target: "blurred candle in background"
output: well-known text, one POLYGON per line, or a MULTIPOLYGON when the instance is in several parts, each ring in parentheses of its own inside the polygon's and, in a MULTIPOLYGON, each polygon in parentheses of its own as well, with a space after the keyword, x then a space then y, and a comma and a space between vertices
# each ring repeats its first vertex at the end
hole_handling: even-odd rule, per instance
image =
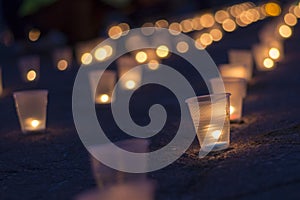
POLYGON ((248 80, 249 76, 250 76, 248 72, 249 72, 246 65, 242 64, 221 64, 223 65, 219 65, 219 70, 222 77, 233 77, 242 78, 248 80))
POLYGON ((2 95, 3 91, 3 86, 2 81, 3 83, 2 78, 2 70, 0 67, 0 97, 2 95))
POLYGON ((252 54, 250 50, 245 50, 231 49, 233 50, 229 50, 228 54, 229 58, 229 63, 232 64, 240 64, 246 66, 246 75, 245 79, 248 81, 250 81, 252 77, 253 71, 253 59, 252 54))
POLYGON ((25 56, 20 58, 18 63, 21 74, 23 81, 28 82, 38 81, 40 74, 40 57, 36 55, 32 55, 30 56, 25 56))
POLYGON ((52 56, 53 57, 53 61, 56 68, 60 71, 64 71, 70 68, 70 67, 72 63, 72 49, 69 47, 62 47, 64 48, 55 49, 52 56))
POLYGON ((141 83, 142 77, 142 72, 141 68, 135 68, 136 65, 137 67, 137 63, 135 60, 132 56, 122 56, 117 60, 118 70, 118 75, 120 79, 119 80, 121 88, 127 90, 133 90, 139 87, 141 83))
POLYGON ((45 130, 46 126, 46 122, 48 91, 46 90, 32 90, 30 91, 26 91, 14 92, 13 94, 15 102, 17 112, 22 132, 25 134, 29 132, 40 132, 45 130))
POLYGON ((220 88, 224 83, 225 90, 226 92, 231 94, 230 99, 230 120, 234 122, 240 122, 242 117, 243 103, 243 98, 245 98, 246 94, 247 83, 246 80, 241 78, 223 77, 223 79, 217 78, 210 79, 211 86, 214 93, 218 93, 219 90, 220 92, 220 88))
POLYGON ((114 98, 113 97, 113 90, 116 83, 116 74, 114 71, 110 70, 94 70, 96 71, 91 71, 89 74, 89 78, 90 82, 92 95, 95 95, 91 98, 95 99, 95 103, 100 104, 107 104, 113 102, 114 98))
POLYGON ((269 57, 269 50, 270 50, 267 45, 262 44, 258 44, 253 46, 253 52, 254 58, 256 65, 257 70, 262 71, 268 71, 272 70, 275 66, 275 62, 269 57))

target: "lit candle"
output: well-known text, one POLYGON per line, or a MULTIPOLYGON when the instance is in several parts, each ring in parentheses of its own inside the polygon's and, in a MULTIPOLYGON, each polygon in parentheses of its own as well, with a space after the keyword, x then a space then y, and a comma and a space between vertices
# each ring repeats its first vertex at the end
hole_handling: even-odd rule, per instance
POLYGON ((230 94, 226 93, 227 94, 218 94, 206 95, 192 98, 185 100, 188 105, 190 112, 195 128, 200 145, 202 150, 206 152, 211 151, 215 151, 222 150, 228 148, 230 141, 230 132, 229 109, 229 100, 230 94), (211 119, 215 119, 215 122, 220 122, 220 124, 211 124, 211 119))
POLYGON ((261 45, 254 45, 253 48, 253 52, 256 65, 257 70, 262 71, 268 71, 272 70, 275 66, 275 62, 271 59, 269 53, 270 55, 270 50, 267 45, 263 44, 259 44, 261 45))
POLYGON ((248 67, 243 64, 223 64, 219 66, 219 68, 220 74, 224 77, 233 77, 242 78, 248 80, 250 76, 249 74, 249 70, 246 68, 248 67))
POLYGON ((94 48, 104 40, 102 38, 98 38, 93 40, 77 43, 75 49, 77 61, 80 64, 84 65, 88 65, 94 62, 95 60, 93 54, 91 53, 94 48))
POLYGON ((223 77, 223 80, 218 78, 209 79, 212 87, 212 91, 215 93, 219 93, 222 84, 221 82, 223 81, 225 89, 226 92, 231 94, 230 101, 230 105, 229 109, 230 113, 230 120, 236 122, 237 122, 241 121, 242 113, 243 98, 246 96, 246 91, 247 85, 246 80, 241 78, 223 77))
POLYGON ((19 63, 19 68, 21 72, 22 78, 25 82, 30 82, 37 81, 39 77, 40 65, 40 60, 39 56, 33 55, 31 56, 27 56, 20 58, 19 63))
POLYGON ((241 77, 244 78, 248 81, 250 81, 252 77, 253 69, 253 60, 251 51, 247 50, 242 50, 232 49, 234 50, 229 50, 228 54, 229 58, 230 65, 231 64, 240 64, 245 66, 246 68, 246 72, 245 77, 241 77))
POLYGON ((142 76, 142 72, 141 68, 135 68, 136 65, 137 67, 137 63, 135 60, 132 56, 122 56, 117 60, 118 70, 119 75, 120 79, 119 81, 122 88, 126 90, 133 90, 137 88, 138 88, 141 83, 142 76))
POLYGON ((48 91, 46 90, 31 90, 33 91, 28 91, 14 92, 13 96, 15 101, 17 112, 22 131, 24 134, 30 132, 37 132, 44 131, 46 127, 46 119, 47 105, 47 101, 48 91))
POLYGON ((95 99, 95 103, 100 104, 107 104, 113 102, 114 99, 112 95, 113 95, 113 91, 116 81, 116 74, 114 71, 110 70, 105 70, 107 71, 101 70, 94 70, 96 71, 92 71, 89 73, 89 77, 91 88, 92 96, 92 98, 94 94, 95 99), (95 90, 95 94, 93 93, 95 90))

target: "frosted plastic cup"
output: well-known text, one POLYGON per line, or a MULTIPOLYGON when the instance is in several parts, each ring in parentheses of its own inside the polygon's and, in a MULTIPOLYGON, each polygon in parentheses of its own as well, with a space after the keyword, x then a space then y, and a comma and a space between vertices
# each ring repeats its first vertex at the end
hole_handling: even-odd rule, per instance
MULTIPOLYGON (((145 180, 146 178, 146 173, 128 173, 117 170, 110 167, 99 161, 91 155, 91 161, 93 174, 99 188, 102 188, 117 184, 145 180)), ((102 157, 105 157, 105 160, 109 158, 110 163, 117 167, 119 170, 122 166, 139 165, 139 169, 145 169, 142 171, 147 171, 147 159, 145 155, 145 160, 139 163, 132 163, 131 160, 128 160, 123 152, 116 151, 112 143, 108 144, 98 145, 91 146, 88 148, 91 153, 97 157, 97 154, 101 154, 102 157)), ((127 151, 138 153, 147 153, 149 144, 147 140, 139 139, 129 139, 131 140, 126 140, 115 143, 118 147, 127 151)))
POLYGON ((253 69, 253 59, 251 50, 232 49, 231 49, 228 53, 229 61, 232 64, 241 64, 246 66, 246 75, 244 78, 248 81, 250 81, 252 79, 253 69))
POLYGON ((188 105, 191 116, 199 142, 201 147, 201 151, 207 152, 223 150, 229 147, 230 143, 230 122, 229 117, 230 93, 224 94, 214 94, 195 97, 187 99, 186 102, 188 105), (211 120, 213 117, 215 124, 211 124, 211 120), (223 124, 223 127, 220 128, 219 124, 223 124))
POLYGON ((29 91, 25 91, 15 92, 13 94, 15 102, 17 112, 22 131, 24 134, 32 132, 41 132, 45 131, 46 127, 46 121, 47 105, 48 91, 46 90, 33 90, 29 91))
POLYGON ((214 93, 219 93, 217 92, 221 90, 219 88, 221 85, 221 81, 223 81, 226 92, 231 94, 230 101, 230 120, 233 122, 240 122, 242 118, 243 98, 245 98, 246 94, 247 83, 245 79, 242 78, 224 77, 223 76, 223 80, 222 79, 216 78, 210 79, 211 86, 214 93))

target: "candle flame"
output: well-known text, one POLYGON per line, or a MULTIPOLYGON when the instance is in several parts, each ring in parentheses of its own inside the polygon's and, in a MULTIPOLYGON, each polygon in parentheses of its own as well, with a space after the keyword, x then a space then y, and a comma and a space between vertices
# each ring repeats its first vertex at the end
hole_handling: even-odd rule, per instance
POLYGON ((233 114, 235 110, 235 107, 231 106, 230 107, 230 114, 233 114))
POLYGON ((37 120, 32 120, 31 122, 31 126, 35 128, 41 123, 37 120))
POLYGON ((106 94, 102 94, 100 97, 100 101, 104 103, 108 102, 109 100, 109 96, 106 94))

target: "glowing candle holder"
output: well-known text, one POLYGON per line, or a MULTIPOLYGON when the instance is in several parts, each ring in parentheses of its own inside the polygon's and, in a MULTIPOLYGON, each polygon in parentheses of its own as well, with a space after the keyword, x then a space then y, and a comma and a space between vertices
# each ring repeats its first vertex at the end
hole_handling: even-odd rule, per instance
POLYGON ((38 56, 32 55, 34 56, 27 56, 20 58, 19 63, 19 67, 23 81, 27 82, 31 82, 36 81, 39 79, 40 69, 40 60, 39 56, 38 56))
POLYGON ((0 67, 0 97, 2 95, 3 91, 2 78, 2 71, 0 67))
POLYGON ((248 80, 249 76, 250 78, 249 71, 246 65, 242 64, 223 64, 219 66, 219 70, 222 77, 231 77, 242 78, 248 80))
POLYGON ((259 45, 254 45, 253 48, 254 59, 255 61, 257 70, 262 71, 269 71, 274 69, 276 63, 269 57, 269 50, 268 46, 261 44, 259 45))
POLYGON ((223 150, 229 147, 230 141, 230 131, 229 108, 229 100, 230 94, 226 93, 227 94, 218 94, 206 95, 192 98, 185 100, 188 105, 190 112, 195 128, 200 145, 202 151, 206 152, 223 150), (215 124, 211 124, 211 119, 214 119, 215 124), (220 128, 219 124, 223 124, 223 128, 220 128))
POLYGON ((53 59, 55 67, 60 71, 64 71, 70 68, 70 67, 72 63, 72 49, 69 47, 63 47, 65 48, 56 49, 53 53, 53 59))
POLYGON ((138 65, 137 64, 135 60, 132 56, 122 56, 117 60, 118 70, 119 75, 120 79, 119 81, 122 89, 127 90, 133 90, 139 87, 141 83, 142 76, 142 72, 141 68, 133 68, 138 65))
POLYGON ((89 73, 89 77, 91 88, 91 92, 96 91, 95 94, 95 103, 100 104, 107 104, 113 102, 114 99, 112 93, 113 95, 113 91, 116 81, 116 73, 113 71, 109 70, 103 71, 105 70, 97 70, 89 73), (101 75, 101 80, 100 78, 101 75))
POLYGON ((138 163, 132 163, 130 160, 126 159, 126 152, 119 151, 115 148, 121 148, 127 151, 138 153, 147 153, 149 144, 147 140, 139 139, 132 139, 118 142, 114 144, 110 143, 110 144, 95 145, 88 147, 89 151, 92 155, 91 158, 92 168, 93 174, 99 188, 108 187, 117 184, 127 183, 146 180, 146 174, 138 173, 127 173, 113 169, 98 161, 96 158, 101 155, 101 160, 105 160, 114 166, 119 168, 123 166, 130 167, 130 166, 137 167, 146 171, 148 165, 146 155, 145 159, 138 163), (114 147, 115 144, 118 147, 114 147))
POLYGON ((226 92, 231 94, 230 101, 230 121, 235 122, 240 122, 242 117, 243 98, 245 98, 246 94, 246 92, 247 84, 245 79, 239 78, 224 77, 223 80, 218 78, 209 79, 214 93, 219 93, 222 82, 221 84, 222 80, 224 85, 226 92))
POLYGON ((232 49, 234 50, 229 50, 228 55, 229 53, 229 60, 230 64, 240 64, 246 66, 246 75, 245 77, 247 81, 250 81, 252 77, 253 71, 253 60, 251 51, 247 50, 242 50, 232 49))
POLYGON ((41 132, 45 130, 46 126, 47 101, 48 91, 46 90, 31 90, 33 91, 28 91, 14 92, 14 94, 13 94, 20 123, 22 132, 25 134, 31 132, 41 132))

